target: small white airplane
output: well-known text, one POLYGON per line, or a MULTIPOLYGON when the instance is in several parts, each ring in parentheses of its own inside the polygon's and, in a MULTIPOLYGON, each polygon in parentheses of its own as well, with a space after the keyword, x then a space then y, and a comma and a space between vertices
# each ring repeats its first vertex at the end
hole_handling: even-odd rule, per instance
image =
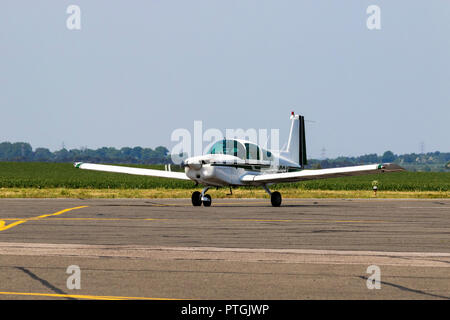
POLYGON ((190 180, 205 186, 201 192, 195 191, 192 195, 192 206, 210 206, 212 202, 211 196, 206 193, 210 187, 229 187, 246 186, 260 186, 270 195, 272 206, 277 207, 281 205, 282 199, 280 192, 271 192, 267 186, 278 183, 287 182, 295 182, 326 178, 350 176, 387 172, 405 171, 402 167, 395 164, 374 164, 326 169, 303 169, 307 163, 304 116, 292 113, 290 133, 286 150, 282 151, 272 151, 266 150, 251 142, 239 139, 226 139, 217 141, 206 155, 192 157, 185 160, 184 164, 185 172, 177 172, 149 169, 76 162, 74 166, 81 169, 159 177, 186 180, 190 180))

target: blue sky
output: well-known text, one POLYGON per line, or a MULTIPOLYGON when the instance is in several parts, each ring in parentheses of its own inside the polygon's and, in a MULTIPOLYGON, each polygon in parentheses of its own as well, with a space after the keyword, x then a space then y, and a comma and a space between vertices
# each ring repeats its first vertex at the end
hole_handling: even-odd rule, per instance
POLYGON ((203 120, 203 128, 257 128, 279 128, 281 141, 287 140, 290 112, 294 110, 313 122, 307 122, 308 157, 320 157, 324 147, 328 157, 392 151, 399 154, 420 151, 420 143, 424 142, 426 151, 450 151, 449 127, 450 113, 450 1, 374 1, 223 0, 73 1, 49 0, 31 1, 7 0, 0 3, 0 141, 26 141, 35 147, 61 148, 62 142, 68 148, 112 146, 173 147, 170 136, 176 128, 193 129, 193 120, 203 120), (370 30, 366 27, 367 7, 373 3, 381 8, 381 30, 370 30), (68 30, 66 9, 71 3, 81 7, 81 30, 68 30))

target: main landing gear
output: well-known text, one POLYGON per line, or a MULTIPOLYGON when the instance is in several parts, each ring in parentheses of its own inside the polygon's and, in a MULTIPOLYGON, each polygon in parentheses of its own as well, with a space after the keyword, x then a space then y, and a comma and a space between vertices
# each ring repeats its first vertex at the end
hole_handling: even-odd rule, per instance
POLYGON ((271 202, 272 206, 277 207, 279 207, 280 206, 282 201, 282 197, 280 193, 278 191, 272 192, 269 189, 266 185, 263 185, 263 187, 268 194, 269 194, 271 198, 271 202))
MULTIPOLYGON (((202 191, 203 192, 196 191, 192 193, 192 202, 193 206, 201 206, 203 203, 203 206, 207 207, 211 206, 212 202, 212 199, 210 195, 205 193, 208 191, 209 187, 205 187, 202 191)), ((282 201, 282 197, 280 193, 278 191, 272 192, 269 189, 266 185, 263 185, 263 187, 268 194, 269 194, 271 198, 271 202, 272 206, 276 207, 280 206, 282 201)))
POLYGON ((192 197, 192 202, 193 206, 201 206, 203 202, 203 204, 206 208, 207 207, 211 206, 212 202, 212 199, 210 195, 209 194, 205 194, 209 187, 205 187, 202 191, 201 193, 198 191, 193 192, 192 197))

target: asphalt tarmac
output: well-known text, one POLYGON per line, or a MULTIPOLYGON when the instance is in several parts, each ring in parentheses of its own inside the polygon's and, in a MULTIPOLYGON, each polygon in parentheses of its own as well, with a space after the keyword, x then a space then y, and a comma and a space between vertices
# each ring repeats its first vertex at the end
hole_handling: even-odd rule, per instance
POLYGON ((312 199, 284 199, 282 207, 272 208, 268 199, 214 199, 211 207, 193 207, 188 199, 107 199, 97 200, 53 199, 0 199, 0 299, 450 299, 450 200, 312 199), (68 285, 68 266, 79 266, 79 290, 68 285), (374 275, 373 267, 379 271, 380 289, 370 289, 374 275))

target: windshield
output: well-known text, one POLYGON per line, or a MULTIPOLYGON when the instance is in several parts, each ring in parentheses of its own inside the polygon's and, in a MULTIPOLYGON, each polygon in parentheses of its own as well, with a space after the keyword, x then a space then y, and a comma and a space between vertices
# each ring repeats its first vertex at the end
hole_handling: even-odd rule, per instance
POLYGON ((239 142, 235 140, 222 140, 217 142, 213 145, 208 153, 211 154, 222 154, 235 156, 244 159, 246 152, 244 146, 239 142))
POLYGON ((260 150, 258 146, 254 144, 250 143, 245 143, 246 151, 246 158, 249 160, 260 160, 260 150))

